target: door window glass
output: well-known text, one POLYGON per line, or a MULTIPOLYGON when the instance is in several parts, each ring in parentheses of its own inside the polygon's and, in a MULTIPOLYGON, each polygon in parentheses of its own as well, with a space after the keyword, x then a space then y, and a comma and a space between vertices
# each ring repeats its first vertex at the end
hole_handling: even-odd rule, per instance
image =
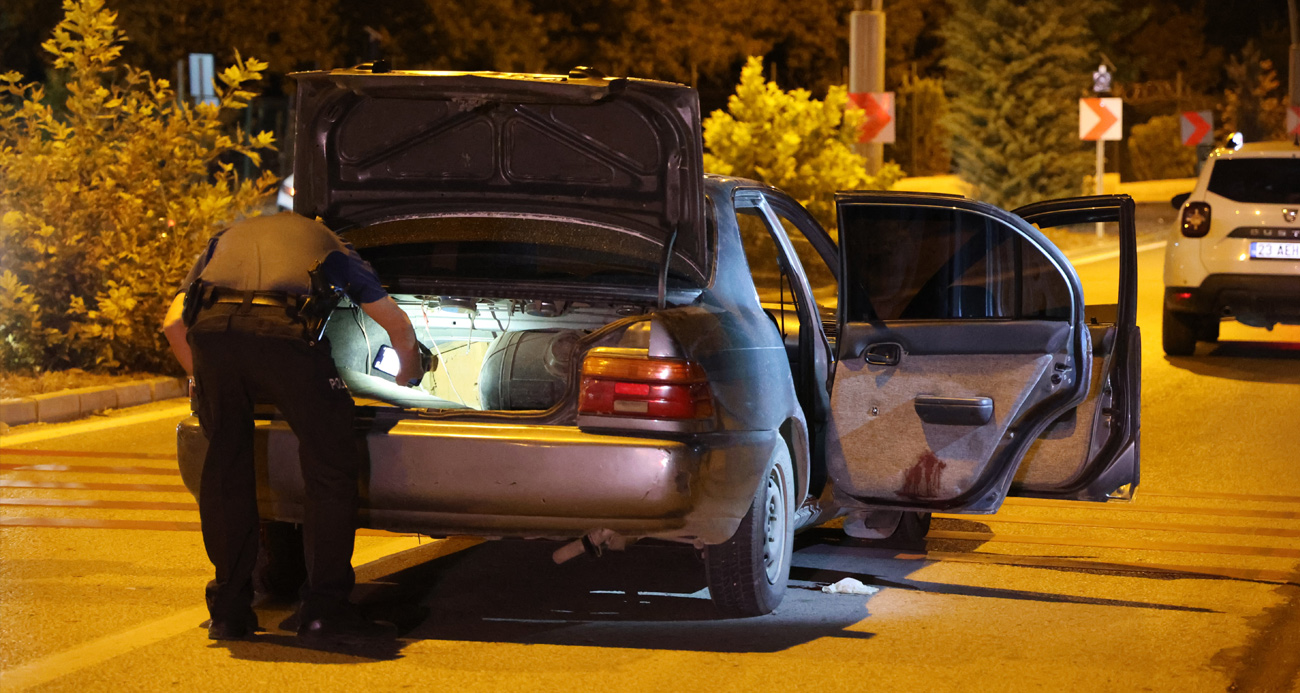
POLYGON ((1071 319, 1071 293, 1065 277, 1040 250, 1003 222, 965 210, 903 206, 849 205, 841 206, 841 250, 845 258, 847 273, 845 317, 848 321, 966 319, 1071 319))

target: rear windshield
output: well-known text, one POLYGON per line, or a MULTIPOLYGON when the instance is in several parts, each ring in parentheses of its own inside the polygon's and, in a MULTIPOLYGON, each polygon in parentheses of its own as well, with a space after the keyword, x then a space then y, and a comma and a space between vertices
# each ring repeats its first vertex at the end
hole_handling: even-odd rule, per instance
MULTIPOLYGON (((439 217, 391 221, 340 233, 374 269, 386 285, 399 288, 405 281, 433 280, 546 281, 593 284, 608 287, 656 288, 664 250, 659 240, 641 237, 633 233, 571 221, 542 218, 496 217, 439 217)), ((668 275, 669 288, 698 288, 688 275, 674 267, 668 275)))
POLYGON ((1289 204, 1300 203, 1300 158, 1241 158, 1219 160, 1214 165, 1208 185, 1208 191, 1237 202, 1267 204, 1289 204))

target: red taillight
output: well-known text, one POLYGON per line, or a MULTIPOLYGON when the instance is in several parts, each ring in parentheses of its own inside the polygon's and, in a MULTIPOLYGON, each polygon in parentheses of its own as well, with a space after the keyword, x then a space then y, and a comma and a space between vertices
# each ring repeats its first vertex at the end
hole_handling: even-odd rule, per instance
POLYGON ((1192 238, 1204 237, 1210 229, 1211 215, 1211 207, 1207 202, 1187 202, 1182 210, 1181 219, 1181 231, 1184 236, 1192 238))
POLYGON ((598 348, 589 351, 582 364, 579 413, 652 419, 707 419, 713 416, 712 397, 704 371, 694 362, 678 359, 651 358, 641 350, 598 348))

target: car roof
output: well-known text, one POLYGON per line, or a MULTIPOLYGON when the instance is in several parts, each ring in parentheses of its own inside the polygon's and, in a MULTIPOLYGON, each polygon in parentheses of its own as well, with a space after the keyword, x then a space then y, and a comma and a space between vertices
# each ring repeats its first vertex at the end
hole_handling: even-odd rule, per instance
POLYGON ((1258 158, 1300 157, 1300 144, 1289 141, 1265 141, 1245 143, 1240 149, 1234 150, 1222 147, 1215 149, 1209 156, 1213 159, 1258 158))

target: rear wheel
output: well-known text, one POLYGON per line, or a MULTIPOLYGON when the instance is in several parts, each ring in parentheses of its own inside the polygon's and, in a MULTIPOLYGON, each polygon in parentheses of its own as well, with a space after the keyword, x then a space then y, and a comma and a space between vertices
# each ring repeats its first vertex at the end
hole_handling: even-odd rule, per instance
POLYGON ((1203 318, 1203 321, 1198 339, 1202 341, 1213 343, 1218 342, 1221 322, 1217 317, 1211 315, 1203 318))
POLYGON ((788 581, 793 545, 793 476, 788 450, 781 444, 776 453, 777 458, 756 493, 748 512, 733 537, 723 544, 708 547, 705 557, 707 580, 712 600, 719 612, 728 617, 748 617, 766 614, 774 610, 782 600, 788 581))
POLYGON ((1167 355, 1174 356, 1188 356, 1194 353, 1197 339, 1197 329, 1202 321, 1201 317, 1194 314, 1170 310, 1167 306, 1163 311, 1162 334, 1163 348, 1167 355))

